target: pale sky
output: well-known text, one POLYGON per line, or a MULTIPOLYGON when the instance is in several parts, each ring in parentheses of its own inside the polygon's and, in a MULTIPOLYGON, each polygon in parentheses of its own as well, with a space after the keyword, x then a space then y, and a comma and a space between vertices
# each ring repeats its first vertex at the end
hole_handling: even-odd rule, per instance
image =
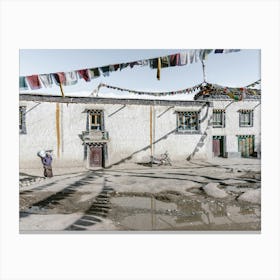
MULTIPOLYGON (((112 64, 130 62, 137 60, 157 57, 175 53, 182 51, 182 49, 90 49, 31 49, 23 50, 20 50, 20 76, 72 71, 87 68, 92 68, 112 64)), ((109 85, 141 91, 173 91, 187 88, 203 82, 203 74, 201 62, 198 63, 188 64, 184 66, 178 66, 161 69, 161 78, 159 82, 156 77, 156 69, 152 69, 148 66, 143 67, 137 66, 133 68, 128 67, 120 71, 111 72, 109 77, 100 77, 89 82, 79 79, 77 84, 73 86, 64 86, 65 95, 78 95, 87 96, 101 83, 105 83, 109 85)), ((260 50, 250 49, 243 49, 239 52, 223 54, 209 54, 206 61, 206 76, 207 82, 233 87, 242 87, 247 85, 260 79, 260 66, 261 54, 260 50)), ((143 96, 127 93, 101 87, 99 96, 109 97, 114 96, 137 98, 143 98, 143 96)), ((45 94, 60 95, 60 90, 58 86, 54 85, 51 89, 47 88, 43 88, 39 90, 35 90, 22 91, 22 93, 38 93, 45 94)), ((192 99, 192 95, 180 95, 169 97, 173 99, 192 99)))

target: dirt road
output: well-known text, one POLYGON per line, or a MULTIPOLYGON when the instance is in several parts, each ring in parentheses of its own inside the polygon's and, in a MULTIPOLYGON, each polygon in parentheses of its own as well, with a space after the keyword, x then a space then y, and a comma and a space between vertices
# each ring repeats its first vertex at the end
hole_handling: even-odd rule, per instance
POLYGON ((129 164, 107 169, 93 171, 85 170, 58 175, 50 179, 40 180, 34 180, 33 184, 20 188, 20 232, 75 231, 206 231, 242 230, 259 231, 261 227, 261 216, 260 193, 261 182, 260 171, 260 161, 256 159, 242 159, 236 160, 218 159, 213 162, 190 162, 171 166, 147 167, 129 164))

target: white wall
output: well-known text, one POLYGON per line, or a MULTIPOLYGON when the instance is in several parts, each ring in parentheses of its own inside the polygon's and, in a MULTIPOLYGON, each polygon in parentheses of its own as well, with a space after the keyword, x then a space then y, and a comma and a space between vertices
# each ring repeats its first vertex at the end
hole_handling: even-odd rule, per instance
POLYGON ((261 107, 260 100, 247 100, 235 102, 235 101, 230 100, 228 101, 213 101, 213 109, 225 109, 226 111, 225 128, 212 128, 212 134, 219 136, 226 135, 226 152, 238 152, 238 144, 237 135, 255 135, 255 151, 259 152, 261 140, 261 107), (252 127, 239 127, 239 109, 246 109, 253 110, 253 114, 254 118, 252 127))
POLYGON ((27 134, 20 134, 19 148, 20 150, 20 168, 31 167, 37 167, 41 166, 41 162, 38 156, 37 157, 37 152, 42 149, 51 149, 56 151, 56 119, 55 121, 56 113, 56 103, 43 103, 39 104, 35 102, 20 102, 20 106, 26 106, 26 128, 27 134))
MULTIPOLYGON (((104 104, 60 104, 60 139, 59 158, 57 152, 56 115, 56 103, 42 103, 38 105, 34 102, 22 102, 19 104, 27 106, 26 121, 27 135, 20 135, 20 167, 37 167, 41 164, 36 152, 42 149, 52 149, 54 157, 54 164, 62 164, 66 166, 72 166, 85 165, 84 156, 84 147, 79 136, 82 132, 86 130, 86 109, 99 109, 104 110, 105 130, 109 132, 108 153, 108 158, 105 165, 110 165, 118 162, 124 159, 132 157, 131 160, 137 162, 147 160, 151 154, 150 149, 150 105, 134 105, 104 104)), ((188 155, 192 154, 201 137, 201 134, 179 134, 175 132, 177 123, 175 110, 186 110, 186 107, 181 107, 171 108, 167 106, 153 106, 153 120, 154 126, 153 130, 154 154, 157 155, 168 151, 172 160, 185 160, 188 155)), ((196 157, 206 158, 205 152, 209 150, 209 143, 206 138, 205 145, 194 155, 196 157)), ((209 115, 201 125, 201 131, 204 132, 207 126, 209 115)), ((202 109, 201 116, 203 117, 207 112, 206 107, 202 109)), ((197 105, 196 110, 198 110, 202 107, 197 105)), ((195 107, 188 107, 193 111, 195 107)))
MULTIPOLYGON (((26 122, 27 135, 20 134, 20 168, 40 167, 41 163, 36 153, 42 149, 52 149, 54 157, 54 166, 86 166, 84 147, 79 135, 86 130, 87 116, 86 109, 100 109, 104 111, 105 130, 109 132, 108 155, 106 166, 128 159, 134 162, 147 161, 151 153, 150 146, 150 105, 132 105, 110 104, 60 104, 60 139, 59 158, 57 151, 56 112, 56 103, 50 103, 20 102, 20 105, 27 105, 26 122)), ((260 145, 260 101, 243 101, 239 102, 223 101, 214 101, 214 108, 200 105, 192 106, 153 106, 153 144, 154 155, 158 155, 168 151, 172 161, 184 160, 188 157, 199 159, 212 158, 212 135, 226 135, 226 152, 238 152, 237 135, 255 134, 255 142, 256 150, 260 145), (177 120, 176 111, 186 111, 188 110, 201 110, 200 117, 201 121, 199 134, 180 133, 176 132, 177 120), (211 128, 212 108, 219 109, 226 109, 226 128, 211 128), (239 109, 254 109, 254 127, 239 128, 239 109)))

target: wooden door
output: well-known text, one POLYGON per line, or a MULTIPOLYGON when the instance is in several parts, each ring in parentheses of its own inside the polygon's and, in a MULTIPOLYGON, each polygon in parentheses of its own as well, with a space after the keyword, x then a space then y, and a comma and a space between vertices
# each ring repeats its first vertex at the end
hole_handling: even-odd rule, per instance
POLYGON ((239 152, 241 152, 241 156, 247 158, 253 155, 254 151, 254 136, 248 136, 246 137, 239 137, 238 142, 239 140, 238 146, 239 144, 239 152))
POLYGON ((92 167, 102 167, 102 147, 98 146, 91 146, 90 149, 90 153, 89 166, 92 167))
POLYGON ((214 157, 220 156, 221 151, 220 150, 220 141, 219 139, 215 139, 214 137, 213 142, 213 149, 214 157))

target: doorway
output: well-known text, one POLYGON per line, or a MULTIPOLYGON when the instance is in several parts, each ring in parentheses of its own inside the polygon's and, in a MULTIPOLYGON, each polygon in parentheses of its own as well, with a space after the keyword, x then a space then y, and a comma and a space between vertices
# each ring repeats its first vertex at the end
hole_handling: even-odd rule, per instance
POLYGON ((93 168, 102 167, 103 163, 103 150, 102 146, 93 145, 89 147, 90 151, 89 156, 89 167, 93 168))
POLYGON ((214 157, 224 157, 225 153, 225 136, 213 136, 213 153, 214 157))
POLYGON ((243 136, 238 136, 238 150, 241 154, 241 157, 243 157, 247 158, 251 156, 254 156, 254 135, 241 135, 243 136))

